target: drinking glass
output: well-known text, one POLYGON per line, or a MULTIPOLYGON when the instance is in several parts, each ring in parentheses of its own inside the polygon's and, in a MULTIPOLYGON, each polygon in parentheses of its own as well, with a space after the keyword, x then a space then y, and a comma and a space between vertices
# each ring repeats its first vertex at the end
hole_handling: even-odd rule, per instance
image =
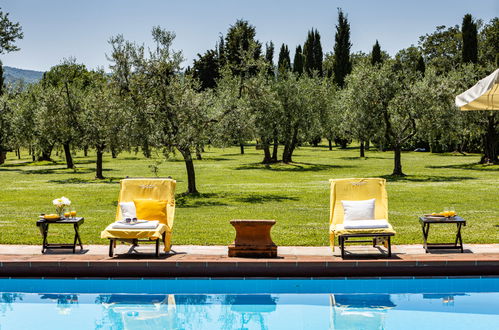
POLYGON ((72 219, 75 219, 77 214, 76 209, 74 208, 72 208, 70 212, 70 215, 72 219))

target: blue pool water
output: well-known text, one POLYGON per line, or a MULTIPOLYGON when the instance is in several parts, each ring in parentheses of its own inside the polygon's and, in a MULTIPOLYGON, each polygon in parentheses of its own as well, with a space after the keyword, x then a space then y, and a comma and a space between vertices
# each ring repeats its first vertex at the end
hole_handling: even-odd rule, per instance
POLYGON ((139 280, 45 279, 0 279, 0 329, 233 329, 469 329, 499 329, 499 278, 384 279, 247 279, 235 280, 213 279, 143 279, 139 280))

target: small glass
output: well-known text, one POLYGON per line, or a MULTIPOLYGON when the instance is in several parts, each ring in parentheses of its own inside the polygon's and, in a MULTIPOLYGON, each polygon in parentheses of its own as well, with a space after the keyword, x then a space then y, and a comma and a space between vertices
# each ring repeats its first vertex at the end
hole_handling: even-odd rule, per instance
POLYGON ((66 219, 70 219, 71 213, 70 211, 65 211, 64 214, 64 218, 66 219))
POLYGON ((75 219, 77 214, 76 209, 74 208, 72 208, 70 212, 70 215, 72 219, 75 219))

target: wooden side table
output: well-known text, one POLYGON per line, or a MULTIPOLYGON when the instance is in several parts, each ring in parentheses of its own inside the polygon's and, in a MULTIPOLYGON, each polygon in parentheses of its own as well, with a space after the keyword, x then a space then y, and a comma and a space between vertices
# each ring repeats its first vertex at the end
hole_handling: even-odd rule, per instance
POLYGON ((231 220, 230 222, 234 227, 236 231, 236 236, 234 242, 228 248, 228 257, 261 257, 272 258, 277 257, 277 247, 272 240, 270 232, 271 228, 276 222, 275 220, 231 220))
POLYGON ((48 221, 44 219, 41 219, 36 222, 37 227, 38 226, 43 237, 42 250, 42 254, 48 249, 67 249, 72 248, 74 254, 78 244, 83 251, 83 247, 79 233, 79 226, 84 223, 84 217, 77 217, 75 218, 67 219, 63 219, 55 221, 48 221), (56 243, 49 244, 47 238, 50 224, 60 224, 73 225, 74 231, 75 232, 74 239, 72 244, 54 244, 56 243))
POLYGON ((462 254, 464 252, 461 231, 462 226, 466 226, 466 220, 458 216, 453 217, 448 219, 446 217, 442 220, 432 219, 428 219, 423 216, 419 218, 422 228, 424 243, 424 247, 427 254, 430 249, 460 249, 462 254), (457 228, 456 237, 454 243, 428 243, 428 237, 431 224, 456 224, 457 228))

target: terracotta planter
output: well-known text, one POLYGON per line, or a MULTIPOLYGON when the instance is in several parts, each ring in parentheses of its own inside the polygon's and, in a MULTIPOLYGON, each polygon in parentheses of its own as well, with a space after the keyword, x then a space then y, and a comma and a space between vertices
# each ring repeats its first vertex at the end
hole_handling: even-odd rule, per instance
POLYGON ((270 258, 277 257, 277 247, 272 240, 270 232, 271 228, 275 223, 275 220, 242 220, 237 219, 229 221, 234 227, 236 231, 236 236, 233 244, 229 245, 228 250, 228 257, 255 257, 270 258))

